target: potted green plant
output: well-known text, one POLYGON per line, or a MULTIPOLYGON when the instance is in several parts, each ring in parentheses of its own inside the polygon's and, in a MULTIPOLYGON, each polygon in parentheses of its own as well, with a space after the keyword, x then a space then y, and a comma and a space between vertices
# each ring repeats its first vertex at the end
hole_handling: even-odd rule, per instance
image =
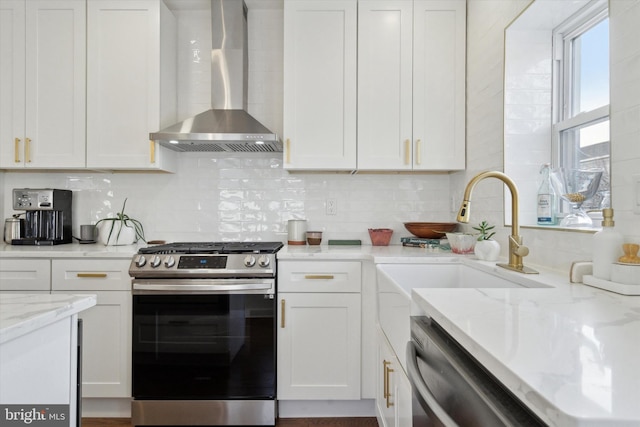
POLYGON ((125 245, 133 244, 139 240, 145 241, 144 230, 142 224, 137 220, 132 218, 125 214, 125 210, 127 199, 123 202, 122 210, 116 214, 116 217, 110 218, 104 218, 95 223, 98 230, 98 237, 100 242, 106 246, 125 245))
POLYGON ((471 227, 475 230, 479 232, 474 250, 475 253, 479 260, 494 261, 498 258, 500 251, 500 243, 492 239, 495 234, 493 230, 496 226, 490 225, 487 221, 483 221, 476 227, 471 227))

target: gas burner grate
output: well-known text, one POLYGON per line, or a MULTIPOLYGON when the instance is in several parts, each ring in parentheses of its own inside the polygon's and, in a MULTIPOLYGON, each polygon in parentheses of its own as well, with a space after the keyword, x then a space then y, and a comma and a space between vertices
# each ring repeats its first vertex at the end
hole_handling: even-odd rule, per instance
POLYGON ((279 242, 177 242, 149 247, 139 249, 138 253, 143 254, 233 254, 256 253, 276 253, 279 249, 283 247, 283 243, 279 242))

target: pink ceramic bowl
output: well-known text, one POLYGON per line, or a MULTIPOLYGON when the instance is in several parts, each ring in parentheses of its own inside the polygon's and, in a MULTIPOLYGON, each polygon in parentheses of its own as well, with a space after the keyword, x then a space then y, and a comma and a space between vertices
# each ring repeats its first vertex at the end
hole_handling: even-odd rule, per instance
POLYGON ((385 228, 380 228, 378 229, 368 229, 369 234, 373 246, 387 246, 389 243, 394 230, 385 228))

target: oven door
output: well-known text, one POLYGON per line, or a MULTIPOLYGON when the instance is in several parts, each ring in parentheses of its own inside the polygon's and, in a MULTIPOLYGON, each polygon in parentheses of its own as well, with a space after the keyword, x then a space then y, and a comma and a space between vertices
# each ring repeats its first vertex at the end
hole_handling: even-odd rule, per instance
POLYGON ((255 400, 275 398, 275 322, 274 280, 232 281, 192 280, 188 281, 157 280, 153 283, 133 280, 133 364, 132 369, 133 397, 137 400, 255 400))

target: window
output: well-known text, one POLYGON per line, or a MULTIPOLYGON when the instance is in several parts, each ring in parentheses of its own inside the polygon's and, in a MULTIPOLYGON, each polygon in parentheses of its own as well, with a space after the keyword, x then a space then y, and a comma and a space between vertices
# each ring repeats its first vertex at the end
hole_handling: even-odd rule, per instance
MULTIPOLYGON (((591 4, 572 16, 554 30, 554 48, 553 91, 554 105, 553 146, 554 166, 575 169, 600 169, 604 170, 598 192, 592 199, 585 202, 583 206, 586 210, 610 207, 610 147, 609 116, 609 22, 606 1, 591 4)), ((568 208, 564 206, 560 213, 566 212, 568 208)))

